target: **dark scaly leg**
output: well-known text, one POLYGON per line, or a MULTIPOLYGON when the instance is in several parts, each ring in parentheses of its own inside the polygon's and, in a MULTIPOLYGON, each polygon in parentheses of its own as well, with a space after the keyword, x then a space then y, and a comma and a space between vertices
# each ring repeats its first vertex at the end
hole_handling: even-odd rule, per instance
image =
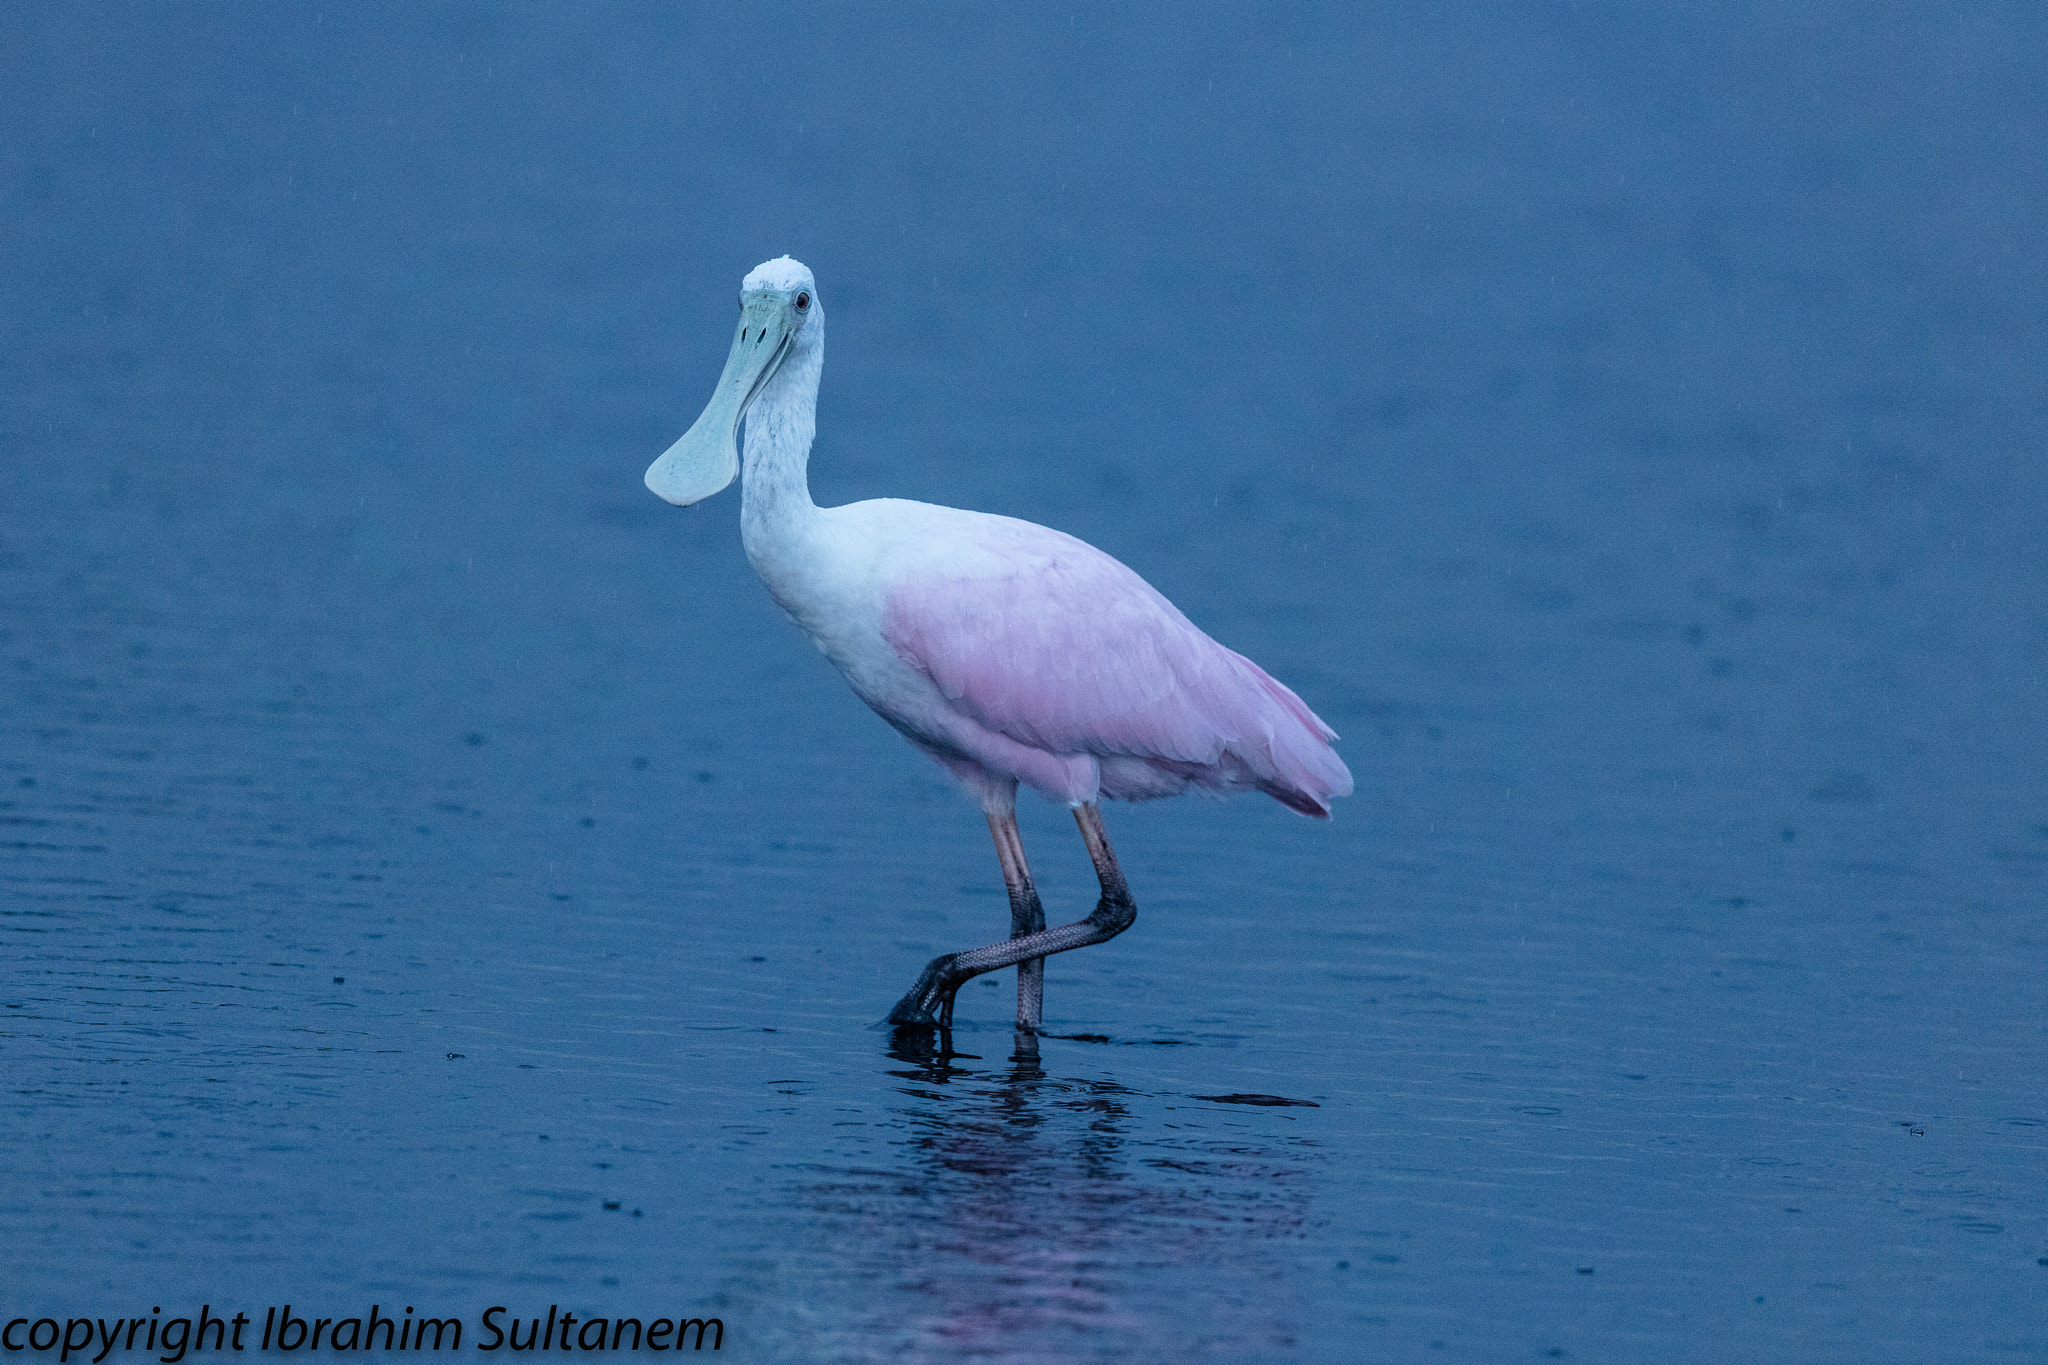
POLYGON ((1088 803, 1074 809, 1075 817, 1097 873, 1103 893, 1094 911, 1086 919, 1051 929, 1042 929, 992 945, 932 959, 912 989, 897 1003, 885 1022, 898 1025, 931 1024, 949 1028, 957 988, 977 975, 1049 955, 1106 941, 1127 929, 1135 921, 1136 909, 1105 834, 1097 805, 1088 803))
MULTIPOLYGON (((1002 869, 1012 913, 1012 939, 1021 939, 1046 928, 1043 909, 1028 869, 1013 808, 1000 813, 990 812, 987 817, 1002 869)), ((1043 958, 1031 958, 1017 963, 1017 1029, 1035 1032, 1041 1023, 1044 970, 1043 958)))

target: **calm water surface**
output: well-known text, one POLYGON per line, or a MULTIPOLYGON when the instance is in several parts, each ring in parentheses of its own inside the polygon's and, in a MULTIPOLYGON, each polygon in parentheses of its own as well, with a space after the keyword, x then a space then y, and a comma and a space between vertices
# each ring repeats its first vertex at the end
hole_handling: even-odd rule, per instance
MULTIPOLYGON (((808 12, 43 8, 3 19, 5 266, 0 268, 0 1007, 0 1308, 9 1317, 412 1305, 424 1314, 719 1316, 736 1358, 768 1360, 1999 1360, 2048 1358, 2048 1088, 2044 1082, 2048 593, 2043 590, 2043 29, 2037 8, 1905 6, 1866 26, 1794 5, 1651 19, 1584 5, 1508 19, 1475 11, 1015 18, 912 7, 879 24, 808 12), (966 987, 950 1048, 872 1027, 931 954, 1002 936, 1008 911, 980 817, 779 619, 739 553, 736 496, 678 513, 638 483, 711 389, 744 270, 786 249, 815 267, 833 318, 813 482, 820 501, 903 495, 1032 517, 1097 542, 1297 689, 1340 730, 1360 791, 1325 825, 1246 799, 1107 811, 1141 910, 1129 935, 1050 963, 1043 1044, 1019 1051, 1007 974, 966 987)), ((1033 803, 1023 830, 1055 918, 1084 914, 1094 883, 1065 812, 1033 803)))

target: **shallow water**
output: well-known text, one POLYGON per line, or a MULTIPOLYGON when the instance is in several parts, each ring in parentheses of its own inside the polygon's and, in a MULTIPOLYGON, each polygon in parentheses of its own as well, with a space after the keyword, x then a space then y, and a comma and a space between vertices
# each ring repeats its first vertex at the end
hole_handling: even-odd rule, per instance
MULTIPOLYGON (((1998 1360, 2048 1355, 2044 729, 2042 146, 2038 11, 1912 9, 1850 32, 1818 10, 1739 7, 1698 22, 1593 9, 1284 18, 1220 10, 1212 27, 906 11, 893 29, 803 12, 755 22, 637 8, 595 16, 281 8, 244 12, 45 10, 0 21, 8 89, 0 574, 0 924, 6 931, 0 1305, 8 1317, 282 1305, 449 1314, 717 1316, 747 1359, 1998 1360), (732 496, 677 513, 638 484, 716 378, 738 276, 785 248, 815 267, 832 328, 813 484, 821 501, 904 495, 1033 517, 1102 544, 1334 723, 1360 788, 1327 825, 1249 800, 1107 811, 1141 914, 1130 934, 1048 965, 1048 1039, 1019 1055, 1007 974, 968 986, 950 1051, 872 1027, 931 954, 1002 936, 1008 913, 980 817, 778 618, 741 557, 732 496)), ((1055 919, 1084 913, 1094 884, 1066 814, 1029 804, 1023 831, 1055 919)))

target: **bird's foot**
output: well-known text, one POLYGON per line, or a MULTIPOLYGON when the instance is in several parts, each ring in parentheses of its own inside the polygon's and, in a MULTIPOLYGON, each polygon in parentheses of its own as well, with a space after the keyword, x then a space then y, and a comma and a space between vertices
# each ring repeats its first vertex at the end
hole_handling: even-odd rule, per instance
POLYGON ((885 1022, 897 1026, 950 1027, 957 988, 968 976, 959 972, 955 964, 956 954, 947 954, 934 959, 927 965, 917 982, 891 1010, 885 1022))

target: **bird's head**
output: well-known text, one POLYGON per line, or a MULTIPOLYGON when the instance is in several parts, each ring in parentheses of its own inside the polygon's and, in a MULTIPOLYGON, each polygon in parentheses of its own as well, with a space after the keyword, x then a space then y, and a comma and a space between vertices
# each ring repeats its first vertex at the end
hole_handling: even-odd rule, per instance
POLYGON ((712 496, 729 485, 739 472, 738 428, 749 408, 794 351, 815 346, 822 331, 820 307, 811 270, 786 255, 756 267, 741 283, 739 328, 714 395, 692 427, 648 468, 644 481, 651 491, 674 505, 686 506, 712 496))

